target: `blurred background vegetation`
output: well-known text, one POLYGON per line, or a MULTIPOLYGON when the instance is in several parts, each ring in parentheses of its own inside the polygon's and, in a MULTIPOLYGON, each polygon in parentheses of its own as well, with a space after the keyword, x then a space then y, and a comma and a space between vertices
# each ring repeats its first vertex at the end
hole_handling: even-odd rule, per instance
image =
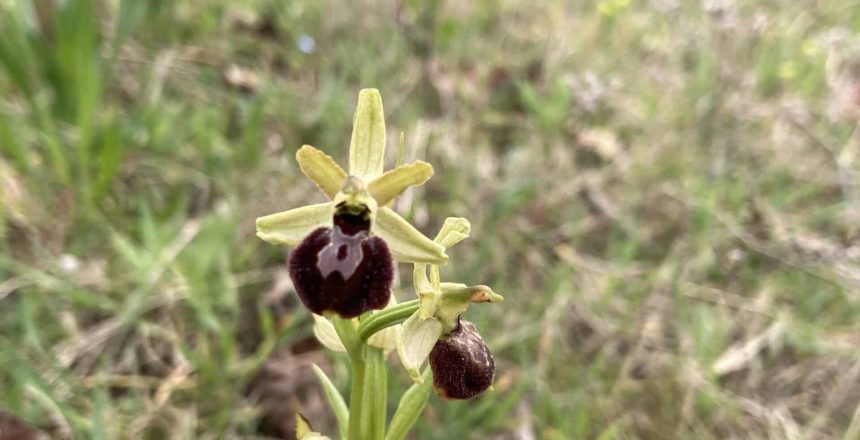
MULTIPOLYGON (((254 217, 322 199, 295 166, 294 153, 301 144, 313 144, 344 163, 357 91, 365 86, 381 89, 388 120, 390 163, 395 161, 397 135, 405 132, 405 158, 433 162, 437 173, 427 185, 399 199, 396 208, 432 237, 446 216, 467 216, 473 223, 473 238, 455 249, 445 279, 490 285, 507 300, 499 307, 473 307, 469 314, 497 356, 496 389, 473 402, 445 402, 433 397, 414 439, 860 439, 860 132, 860 9, 855 0, 808 1, 754 0, 443 1, 129 0, 0 0, 0 410, 0 423, 12 424, 12 415, 59 439, 170 438, 290 438, 294 411, 300 408, 319 431, 334 433, 332 420, 308 365, 314 361, 338 378, 346 378, 344 359, 322 351, 311 336, 308 313, 296 304, 284 266, 286 251, 254 238, 254 217)), ((404 374, 390 381, 392 397, 409 385, 404 374)), ((402 299, 415 295, 405 281, 395 294, 402 299)))

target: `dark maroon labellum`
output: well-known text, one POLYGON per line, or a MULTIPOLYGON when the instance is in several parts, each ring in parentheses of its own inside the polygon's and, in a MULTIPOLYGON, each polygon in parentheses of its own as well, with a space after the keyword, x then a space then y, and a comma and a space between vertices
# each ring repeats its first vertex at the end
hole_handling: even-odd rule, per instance
POLYGON ((332 311, 346 318, 356 317, 368 310, 385 308, 390 298, 390 287, 393 280, 393 263, 388 247, 380 237, 369 237, 369 221, 363 216, 347 214, 337 214, 334 218, 334 226, 318 228, 306 237, 291 254, 288 263, 290 275, 300 299, 311 312, 321 314, 326 311, 332 311))
POLYGON ((433 383, 435 391, 441 396, 447 399, 470 399, 484 392, 492 385, 494 376, 494 361, 491 353, 485 342, 471 322, 461 320, 451 333, 441 338, 434 346, 429 356, 429 360, 433 375, 433 383))

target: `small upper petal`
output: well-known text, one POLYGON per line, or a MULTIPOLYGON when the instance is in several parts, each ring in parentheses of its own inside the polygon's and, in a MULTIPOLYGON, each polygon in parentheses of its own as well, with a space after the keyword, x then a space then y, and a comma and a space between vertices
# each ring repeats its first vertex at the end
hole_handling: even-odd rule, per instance
POLYGON ((309 145, 305 145, 296 152, 296 158, 303 173, 331 200, 341 189, 347 176, 345 171, 328 155, 320 150, 309 145))
POLYGON ((437 300, 441 296, 441 292, 434 287, 427 275, 427 264, 421 263, 415 263, 413 270, 413 283, 416 293, 420 299, 419 312, 419 316, 423 319, 428 318, 434 314, 437 300))
POLYGON ((422 161, 417 161, 410 164, 402 165, 392 170, 387 171, 381 176, 371 182, 368 186, 368 190, 380 206, 384 206, 411 186, 415 186, 420 185, 427 181, 433 174, 433 169, 430 164, 422 161))

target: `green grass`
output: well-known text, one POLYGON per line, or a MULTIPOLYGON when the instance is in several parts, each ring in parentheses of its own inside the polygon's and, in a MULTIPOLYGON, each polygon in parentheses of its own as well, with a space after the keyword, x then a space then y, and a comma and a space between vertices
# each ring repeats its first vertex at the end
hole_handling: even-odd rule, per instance
MULTIPOLYGON (((437 169, 433 180, 394 205, 431 236, 447 215, 471 218, 474 236, 454 251, 444 279, 490 285, 507 299, 500 307, 473 307, 469 314, 497 356, 495 391, 472 402, 444 402, 434 397, 415 433, 415 439, 856 438, 860 435, 860 283, 857 106, 850 100, 860 81, 850 67, 860 65, 860 9, 850 0, 823 2, 718 2, 727 8, 706 10, 699 2, 598 2, 430 1, 323 3, 270 0, 214 1, 0 1, 0 355, 0 407, 60 438, 231 438, 275 433, 271 425, 299 407, 319 431, 337 432, 308 364, 321 363, 346 390, 344 359, 320 351, 310 341, 310 321, 283 283, 285 251, 255 239, 254 217, 320 200, 294 162, 295 149, 310 143, 344 162, 355 99, 361 87, 379 87, 386 105, 391 163, 398 132, 406 132, 405 160, 425 159, 437 169), (252 91, 224 81, 224 72, 234 64, 256 75, 252 91), (296 43, 303 34, 315 39, 314 53, 301 53, 296 43)), ((393 397, 409 385, 403 375, 390 386, 393 397)), ((396 293, 402 300, 414 295, 405 283, 396 293)))

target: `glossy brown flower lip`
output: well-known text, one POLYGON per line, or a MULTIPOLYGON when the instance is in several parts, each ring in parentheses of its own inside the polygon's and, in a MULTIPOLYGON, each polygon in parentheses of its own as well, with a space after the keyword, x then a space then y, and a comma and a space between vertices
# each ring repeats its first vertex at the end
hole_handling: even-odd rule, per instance
POLYGON ((453 331, 439 340, 434 346, 429 356, 430 364, 433 374, 433 380, 434 390, 441 396, 447 399, 471 399, 486 391, 493 383, 495 366, 493 357, 483 338, 479 335, 474 325, 467 321, 461 319, 453 331))
POLYGON ((390 289, 393 278, 393 262, 385 241, 378 237, 369 236, 370 223, 365 215, 335 214, 332 227, 323 227, 315 230, 292 252, 288 263, 290 275, 300 299, 311 312, 322 315, 326 312, 333 312, 347 318, 355 317, 369 310, 385 308, 390 299, 390 289))

